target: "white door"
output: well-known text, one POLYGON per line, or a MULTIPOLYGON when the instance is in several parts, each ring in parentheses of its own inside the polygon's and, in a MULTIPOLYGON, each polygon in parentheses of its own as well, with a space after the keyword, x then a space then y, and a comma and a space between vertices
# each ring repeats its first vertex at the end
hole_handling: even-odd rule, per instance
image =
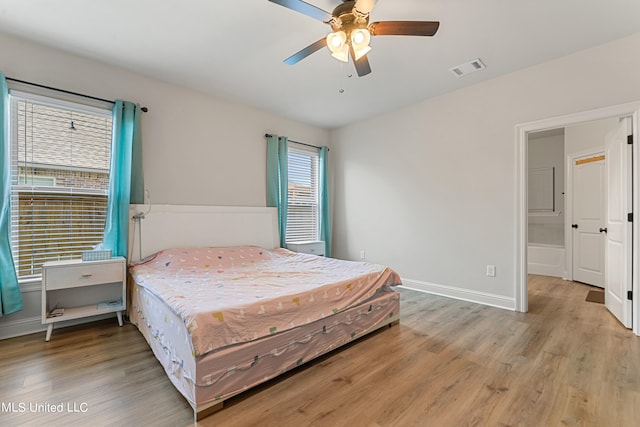
POLYGON ((631 152, 632 146, 627 143, 627 137, 630 127, 630 119, 623 119, 615 130, 607 136, 605 143, 607 203, 606 213, 605 264, 605 305, 620 321, 625 327, 630 328, 632 319, 632 308, 631 301, 627 297, 627 291, 631 289, 631 272, 632 268, 631 249, 632 223, 628 222, 627 214, 631 212, 632 201, 631 184, 631 152))
POLYGON ((600 287, 604 287, 605 280, 604 275, 605 270, 604 237, 600 231, 605 225, 605 156, 601 153, 576 160, 572 166, 573 214, 572 224, 573 244, 573 280, 600 287))

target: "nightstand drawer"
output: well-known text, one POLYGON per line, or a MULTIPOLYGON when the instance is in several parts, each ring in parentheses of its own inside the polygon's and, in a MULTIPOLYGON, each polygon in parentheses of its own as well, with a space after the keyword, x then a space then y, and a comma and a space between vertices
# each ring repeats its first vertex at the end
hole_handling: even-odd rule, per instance
POLYGON ((291 243, 287 244, 287 248, 292 251, 300 253, 304 253, 322 256, 326 255, 325 254, 325 241, 308 241, 304 242, 291 243))
POLYGON ((46 269, 46 289, 49 290, 61 289, 109 283, 123 282, 123 262, 109 263, 96 263, 88 262, 85 264, 77 264, 61 267, 50 267, 46 269))

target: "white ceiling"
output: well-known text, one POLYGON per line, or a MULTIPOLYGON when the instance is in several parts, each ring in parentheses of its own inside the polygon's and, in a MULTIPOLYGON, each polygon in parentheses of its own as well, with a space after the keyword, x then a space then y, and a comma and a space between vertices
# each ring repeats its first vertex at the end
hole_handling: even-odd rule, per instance
MULTIPOLYGON (((372 73, 359 79, 350 64, 342 64, 332 58, 325 48, 293 66, 285 65, 282 60, 328 34, 329 26, 266 0, 0 0, 0 31, 15 35, 211 94, 219 98, 252 106, 317 126, 333 128, 542 62, 635 33, 640 31, 640 0, 380 0, 371 15, 371 21, 398 20, 436 20, 442 23, 435 37, 373 37, 369 56, 372 73), (453 76, 449 68, 479 57, 488 66, 485 70, 462 77, 453 76)), ((330 12, 340 0, 312 0, 312 4, 330 12)))

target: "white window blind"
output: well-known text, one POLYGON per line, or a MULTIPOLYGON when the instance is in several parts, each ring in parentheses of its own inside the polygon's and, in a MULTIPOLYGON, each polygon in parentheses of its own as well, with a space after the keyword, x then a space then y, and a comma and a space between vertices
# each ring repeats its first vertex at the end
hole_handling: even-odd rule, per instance
POLYGON ((37 277, 41 274, 41 266, 46 261, 81 258, 81 251, 90 249, 102 240, 107 212, 112 125, 111 112, 36 96, 31 97, 11 93, 11 162, 12 182, 11 225, 12 249, 18 277, 22 279, 37 277))
POLYGON ((317 151, 309 151, 290 144, 288 154, 288 204, 286 242, 291 243, 305 241, 316 241, 319 237, 319 205, 318 176, 318 163, 319 157, 317 151))

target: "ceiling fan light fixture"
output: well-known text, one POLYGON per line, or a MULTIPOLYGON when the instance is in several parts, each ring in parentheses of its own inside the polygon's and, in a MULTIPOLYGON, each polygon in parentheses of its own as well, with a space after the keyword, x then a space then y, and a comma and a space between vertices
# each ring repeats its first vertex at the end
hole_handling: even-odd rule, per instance
POLYGON ((365 28, 361 28, 351 31, 351 43, 354 50, 355 58, 357 60, 368 53, 372 49, 369 45, 371 37, 370 32, 365 28))
POLYGON ((344 44, 340 50, 332 52, 332 57, 342 62, 348 62, 349 50, 348 45, 344 44))
POLYGON ((332 52, 332 56, 340 61, 349 62, 349 58, 353 59, 354 66, 359 77, 365 76, 371 73, 371 68, 366 54, 372 49, 369 45, 372 36, 434 36, 438 30, 440 21, 382 21, 369 23, 370 14, 378 0, 341 0, 331 13, 303 0, 268 0, 271 2, 308 16, 329 25, 332 32, 284 60, 286 64, 293 65, 326 46, 332 52))
POLYGON ((354 47, 364 45, 368 45, 370 41, 371 37, 370 32, 365 28, 360 28, 352 31, 351 36, 351 40, 354 46, 354 47))
POLYGON ((359 59, 367 54, 371 49, 372 48, 368 46, 364 46, 364 47, 358 49, 354 48, 354 50, 355 60, 359 60, 359 59))
POLYGON ((333 32, 328 34, 326 38, 328 47, 333 53, 340 52, 345 45, 347 40, 346 35, 344 31, 333 32))
POLYGON ((344 62, 348 62, 348 52, 347 37, 345 31, 337 31, 328 34, 326 38, 327 43, 327 47, 331 50, 333 57, 340 61, 344 62))

